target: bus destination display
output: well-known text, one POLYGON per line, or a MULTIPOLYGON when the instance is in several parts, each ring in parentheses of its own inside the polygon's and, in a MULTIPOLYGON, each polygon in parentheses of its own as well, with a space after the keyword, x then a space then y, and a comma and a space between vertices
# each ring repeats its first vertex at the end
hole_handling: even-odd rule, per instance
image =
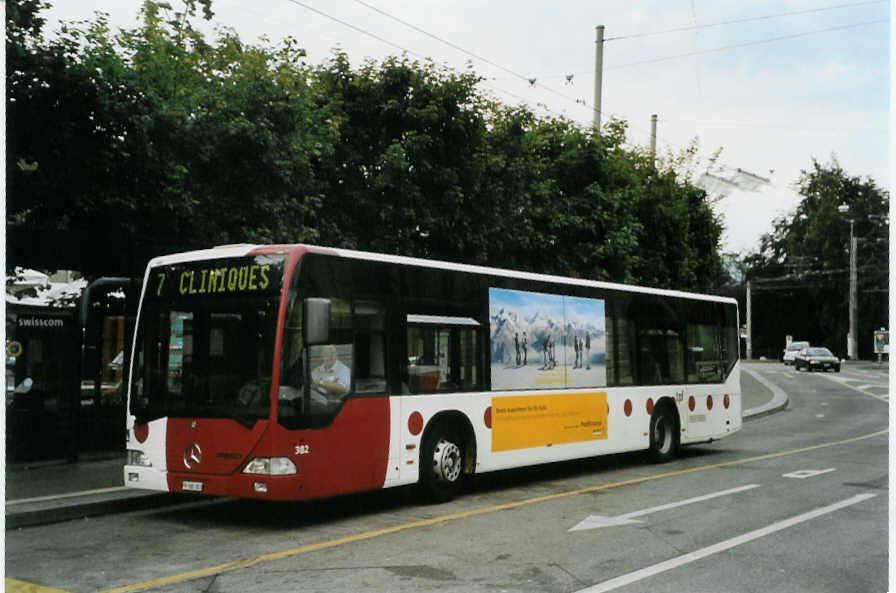
POLYGON ((192 295, 209 295, 214 294, 225 295, 275 294, 279 292, 283 270, 283 257, 258 256, 256 257, 222 260, 213 260, 173 265, 155 269, 151 272, 147 294, 158 298, 177 297, 188 297, 192 295))

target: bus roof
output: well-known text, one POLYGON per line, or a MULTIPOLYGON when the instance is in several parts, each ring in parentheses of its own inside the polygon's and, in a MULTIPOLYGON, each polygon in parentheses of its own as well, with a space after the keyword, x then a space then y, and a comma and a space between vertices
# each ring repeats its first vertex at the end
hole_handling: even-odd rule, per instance
POLYGON ((319 254, 336 256, 346 258, 423 267, 552 283, 652 294, 663 296, 713 301, 738 304, 735 298, 706 294, 646 287, 642 286, 573 278, 498 268, 403 256, 303 244, 281 245, 239 244, 167 255, 153 258, 147 268, 198 260, 248 256, 262 253, 269 254, 278 253, 289 254, 297 250, 319 254))

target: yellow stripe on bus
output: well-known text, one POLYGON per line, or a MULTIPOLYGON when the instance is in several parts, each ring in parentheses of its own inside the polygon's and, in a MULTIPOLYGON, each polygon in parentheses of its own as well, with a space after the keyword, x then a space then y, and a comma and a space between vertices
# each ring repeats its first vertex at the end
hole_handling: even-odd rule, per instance
POLYGON ((888 434, 886 429, 880 431, 848 439, 785 451, 681 470, 588 487, 477 509, 432 518, 398 525, 392 527, 366 532, 237 561, 106 590, 99 593, 129 593, 185 581, 270 561, 283 559, 330 548, 380 537, 421 527, 429 527, 453 521, 554 500, 662 479, 791 455, 852 443, 888 434))

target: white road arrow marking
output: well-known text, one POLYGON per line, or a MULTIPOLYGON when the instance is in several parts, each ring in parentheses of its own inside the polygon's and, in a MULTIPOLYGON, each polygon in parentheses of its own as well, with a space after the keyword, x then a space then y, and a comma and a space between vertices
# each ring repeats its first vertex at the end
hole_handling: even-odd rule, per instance
POLYGON ((756 488, 760 486, 759 484, 751 484, 735 488, 713 493, 680 501, 628 513, 614 517, 609 517, 597 515, 591 515, 573 527, 569 531, 580 531, 606 527, 642 523, 634 518, 669 509, 687 505, 756 488))
POLYGON ((747 543, 752 541, 816 518, 859 503, 874 498, 877 494, 870 493, 858 495, 846 500, 793 517, 695 551, 609 580, 581 590, 576 593, 606 593, 614 590, 654 576, 663 572, 674 569, 747 543))
POLYGON ((789 478, 800 479, 804 479, 831 472, 835 471, 835 468, 827 468, 829 469, 817 470, 801 470, 788 473, 782 475, 782 477, 789 478))

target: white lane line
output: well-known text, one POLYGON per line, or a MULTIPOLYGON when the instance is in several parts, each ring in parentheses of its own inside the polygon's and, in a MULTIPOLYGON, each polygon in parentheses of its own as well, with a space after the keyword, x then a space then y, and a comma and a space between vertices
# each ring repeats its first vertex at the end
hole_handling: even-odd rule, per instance
POLYGON ((569 530, 569 532, 587 530, 602 527, 641 523, 632 519, 639 517, 653 513, 733 494, 760 487, 758 483, 743 486, 713 493, 632 512, 614 517, 609 517, 598 515, 591 515, 569 530))
POLYGON ((651 577, 661 573, 710 556, 813 519, 862 502, 876 496, 873 492, 858 495, 840 502, 824 507, 790 518, 707 547, 625 575, 620 576, 581 590, 576 593, 601 593, 611 591, 651 577))
POLYGON ((819 373, 818 376, 823 377, 844 387, 848 388, 861 394, 870 397, 880 400, 885 400, 889 398, 889 394, 877 395, 864 390, 868 388, 885 388, 889 386, 881 385, 867 385, 855 386, 848 383, 849 379, 832 375, 828 375, 827 373, 819 373))

